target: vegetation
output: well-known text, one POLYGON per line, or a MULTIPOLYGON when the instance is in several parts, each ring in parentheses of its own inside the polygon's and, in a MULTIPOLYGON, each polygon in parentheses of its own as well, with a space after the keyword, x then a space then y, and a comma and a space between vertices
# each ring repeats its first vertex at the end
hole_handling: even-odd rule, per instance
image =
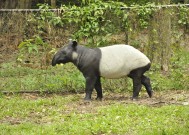
MULTIPOLYGON (((41 96, 33 94, 23 95, 1 96, 0 101, 1 110, 0 115, 0 126, 1 134, 39 134, 43 135, 48 134, 81 134, 85 135, 100 134, 130 134, 134 135, 167 134, 175 134, 184 135, 189 132, 189 120, 188 122, 189 117, 188 113, 189 107, 182 105, 162 105, 154 99, 146 103, 133 102, 127 103, 125 97, 120 103, 120 100, 105 99, 103 102, 94 101, 91 103, 84 103, 81 99, 81 95, 53 95, 41 96)), ((116 94, 109 96, 116 99, 116 94)), ((180 99, 182 102, 186 100, 185 98, 180 99)))
MULTIPOLYGON (((152 66, 151 70, 148 74, 151 76, 154 90, 166 90, 179 89, 186 90, 189 88, 188 79, 188 59, 189 59, 187 47, 186 43, 187 39, 188 15, 188 7, 179 7, 179 15, 174 8, 174 10, 163 12, 155 7, 154 3, 149 3, 144 6, 135 5, 131 6, 131 10, 126 13, 127 9, 121 11, 120 8, 128 8, 123 2, 105 2, 98 0, 94 2, 90 1, 84 1, 81 7, 61 5, 59 13, 49 11, 50 7, 46 4, 40 4, 38 8, 42 9, 37 14, 33 13, 27 15, 23 31, 24 31, 24 37, 18 46, 18 52, 16 55, 16 61, 1 64, 1 72, 0 76, 2 81, 1 90, 16 91, 22 90, 59 91, 79 91, 84 89, 84 78, 73 65, 61 66, 54 68, 50 67, 52 56, 56 50, 56 46, 60 47, 71 37, 80 41, 80 43, 84 43, 90 47, 104 46, 110 44, 127 42, 139 49, 149 56, 152 62, 152 66), (174 27, 172 34, 164 26, 164 19, 156 14, 166 15, 164 14, 171 13, 178 18, 176 20, 177 25, 173 23, 171 27, 174 27), (156 26, 156 19, 161 20, 161 28, 156 26), (169 43, 169 38, 165 38, 168 33, 173 41, 169 43), (123 37, 116 39, 116 35, 123 37), (179 46, 183 43, 184 41, 184 47, 179 46), (184 31, 183 36, 180 31, 184 31), (139 34, 143 39, 139 39, 139 34)), ((126 79, 121 79, 117 80, 103 80, 104 89, 114 91, 120 91, 131 90, 131 83, 126 79)), ((169 21, 166 26, 170 26, 169 21)), ((5 30, 2 34, 6 34, 5 30)))
MULTIPOLYGON (((56 67, 48 67, 45 69, 41 69, 33 67, 33 63, 28 63, 24 64, 24 65, 12 62, 13 63, 7 63, 1 64, 0 79, 2 83, 0 89, 5 91, 9 90, 13 91, 28 90, 32 91, 33 90, 39 90, 44 91, 44 90, 57 92, 56 91, 66 92, 70 91, 79 92, 83 92, 84 86, 85 81, 82 75, 75 66, 71 64, 65 65, 60 65, 56 67)), ((155 91, 170 90, 188 90, 189 86, 188 81, 189 83, 188 65, 189 55, 188 51, 184 50, 180 50, 172 56, 171 63, 172 66, 170 71, 166 72, 159 70, 160 65, 156 64, 152 64, 151 70, 147 73, 150 77, 152 82, 152 86, 155 91)), ((103 86, 106 91, 115 91, 119 92, 123 91, 128 91, 132 90, 130 79, 122 79, 112 80, 106 80, 108 79, 103 80, 103 86)))
MULTIPOLYGON (((54 8, 59 7, 63 4, 68 5, 76 5, 81 6, 84 4, 82 3, 88 2, 92 2, 92 0, 22 0, 22 2, 21 2, 18 0, 4 0, 0 1, 0 8, 6 8, 4 9, 8 8, 6 9, 13 8, 11 9, 17 8, 26 9, 33 8, 37 8, 37 4, 40 3, 44 3, 42 4, 46 3, 50 5, 54 8)), ((152 0, 115 0, 118 1, 126 3, 129 6, 133 4, 137 4, 135 3, 141 4, 145 4, 149 2, 152 2, 152 0)), ((187 0, 170 0, 171 3, 188 3, 189 1, 187 0)), ((102 0, 105 1, 109 1, 107 0, 102 0)))
MULTIPOLYGON (((85 135, 96 134, 124 134, 141 135, 160 134, 164 135, 169 134, 175 134, 184 135, 189 132, 189 106, 188 108, 189 100, 189 52, 188 42, 189 11, 188 7, 182 6, 167 8, 157 8, 156 0, 151 3, 147 0, 140 1, 136 0, 114 1, 89 0, 75 1, 65 1, 61 6, 61 0, 49 0, 48 3, 52 5, 52 8, 59 6, 58 10, 52 11, 48 4, 38 4, 39 12, 0 12, 0 28, 1 32, 0 39, 0 93, 0 130, 0 134, 53 134, 81 134, 85 135), (71 64, 63 65, 59 65, 55 67, 50 67, 52 56, 56 50, 67 42, 69 38, 77 39, 79 43, 91 47, 96 47, 105 46, 110 44, 123 43, 130 44, 148 55, 152 62, 151 70, 147 74, 151 79, 154 92, 154 97, 149 99, 143 89, 140 95, 139 101, 131 101, 130 98, 132 87, 130 79, 125 78, 113 80, 102 79, 104 98, 102 102, 95 101, 89 102, 83 102, 83 97, 85 81, 81 73, 71 64)), ((25 8, 30 7, 35 8, 39 1, 25 0, 20 4, 17 0, 4 0, 0 2, 0 7, 11 8, 25 8)), ((163 1, 161 0, 162 4, 170 4, 169 0, 163 1)))

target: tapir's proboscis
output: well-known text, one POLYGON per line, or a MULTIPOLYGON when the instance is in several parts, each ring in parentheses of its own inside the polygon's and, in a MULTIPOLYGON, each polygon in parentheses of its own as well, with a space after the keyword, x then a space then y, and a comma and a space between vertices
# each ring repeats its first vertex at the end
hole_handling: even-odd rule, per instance
POLYGON ((142 85, 144 85, 150 98, 153 95, 150 79, 143 74, 150 69, 151 62, 143 53, 133 47, 129 45, 121 44, 113 45, 105 47, 91 49, 80 45, 75 41, 70 40, 69 44, 62 47, 54 56, 52 62, 52 66, 54 66, 61 63, 65 64, 71 62, 81 71, 86 80, 86 84, 85 89, 86 94, 84 100, 91 100, 92 91, 95 87, 97 93, 97 97, 96 99, 100 100, 103 98, 101 82, 100 77, 108 78, 120 78, 128 76, 133 80, 133 92, 132 99, 137 99, 139 95, 142 85))

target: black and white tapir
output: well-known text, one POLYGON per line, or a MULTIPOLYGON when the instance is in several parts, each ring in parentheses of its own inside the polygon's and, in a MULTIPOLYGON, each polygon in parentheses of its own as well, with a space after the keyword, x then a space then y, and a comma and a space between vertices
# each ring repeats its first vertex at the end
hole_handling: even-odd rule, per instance
POLYGON ((123 44, 114 45, 100 48, 91 49, 80 45, 75 41, 70 40, 69 44, 61 48, 54 56, 52 60, 52 66, 55 66, 56 64, 72 62, 82 73, 86 80, 86 85, 85 89, 86 95, 84 99, 87 100, 91 100, 92 91, 95 88, 97 92, 97 98, 95 99, 101 100, 103 96, 102 94, 102 90, 100 78, 102 77, 109 78, 119 78, 127 76, 133 79, 133 94, 132 99, 137 99, 143 83, 145 87, 149 96, 152 97, 152 90, 149 77, 148 79, 144 74, 145 72, 150 69, 151 62, 143 53, 131 46, 123 44))

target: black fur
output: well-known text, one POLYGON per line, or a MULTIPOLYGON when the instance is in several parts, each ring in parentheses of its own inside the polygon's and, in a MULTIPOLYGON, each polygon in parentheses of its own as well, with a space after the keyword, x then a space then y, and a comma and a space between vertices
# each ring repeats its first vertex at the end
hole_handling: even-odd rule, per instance
POLYGON ((145 76, 144 75, 145 72, 150 69, 151 64, 149 64, 143 67, 132 70, 128 76, 128 77, 132 78, 133 82, 133 95, 132 99, 136 99, 138 96, 141 89, 142 85, 144 85, 146 89, 149 96, 150 97, 152 97, 153 92, 151 86, 150 79, 145 76))
POLYGON ((79 55, 78 61, 74 62, 74 63, 77 67, 82 73, 86 80, 86 86, 85 91, 86 93, 85 100, 89 100, 91 99, 91 95, 94 88, 96 89, 97 93, 97 99, 102 99, 102 91, 100 79, 99 67, 101 55, 101 51, 97 48, 95 49, 91 49, 80 46, 77 46, 77 50, 76 51, 79 55))

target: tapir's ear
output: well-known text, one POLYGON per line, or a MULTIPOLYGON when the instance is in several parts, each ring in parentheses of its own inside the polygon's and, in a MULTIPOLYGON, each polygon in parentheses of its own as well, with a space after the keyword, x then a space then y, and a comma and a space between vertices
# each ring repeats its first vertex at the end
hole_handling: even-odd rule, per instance
POLYGON ((75 48, 77 45, 77 41, 72 41, 72 46, 75 48))

